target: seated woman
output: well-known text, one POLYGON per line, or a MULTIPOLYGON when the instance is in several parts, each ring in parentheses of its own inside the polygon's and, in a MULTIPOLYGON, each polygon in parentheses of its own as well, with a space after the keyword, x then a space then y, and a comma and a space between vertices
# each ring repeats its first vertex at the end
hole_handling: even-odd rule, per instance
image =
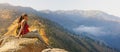
POLYGON ((43 45, 44 43, 44 46, 48 46, 46 47, 50 48, 50 45, 46 44, 43 40, 39 34, 40 33, 28 33, 30 32, 28 28, 29 28, 29 25, 27 23, 28 19, 28 15, 27 14, 23 14, 18 20, 18 27, 16 32, 18 35, 16 36, 20 38, 21 37, 34 38, 38 38, 43 45))

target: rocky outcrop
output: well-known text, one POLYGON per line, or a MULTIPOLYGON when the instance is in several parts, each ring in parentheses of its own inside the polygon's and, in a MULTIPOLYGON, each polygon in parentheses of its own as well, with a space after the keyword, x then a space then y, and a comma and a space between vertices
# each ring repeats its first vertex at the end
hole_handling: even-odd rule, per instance
POLYGON ((45 46, 35 38, 18 38, 11 36, 5 36, 1 38, 0 43, 0 52, 69 52, 63 49, 55 48, 50 49, 52 48, 48 48, 45 46))
POLYGON ((2 38, 0 42, 1 42, 0 48, 0 52, 40 52, 44 49, 46 49, 46 47, 41 44, 43 43, 39 42, 36 38, 23 38, 9 37, 11 36, 8 37, 4 36, 6 37, 2 38))
POLYGON ((52 49, 45 49, 41 52, 69 52, 63 49, 55 48, 54 48, 52 49))

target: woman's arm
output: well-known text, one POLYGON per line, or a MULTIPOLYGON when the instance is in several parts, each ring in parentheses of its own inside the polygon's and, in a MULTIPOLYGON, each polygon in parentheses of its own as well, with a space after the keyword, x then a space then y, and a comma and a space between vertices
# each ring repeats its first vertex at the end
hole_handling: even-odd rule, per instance
POLYGON ((24 26, 25 22, 25 21, 24 19, 21 23, 21 27, 19 32, 18 35, 19 36, 20 36, 24 26))

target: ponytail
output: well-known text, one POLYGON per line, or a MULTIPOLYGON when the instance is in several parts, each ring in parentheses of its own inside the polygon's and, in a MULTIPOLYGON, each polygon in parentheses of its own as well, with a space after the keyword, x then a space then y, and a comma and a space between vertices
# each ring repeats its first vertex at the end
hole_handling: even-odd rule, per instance
POLYGON ((24 19, 21 15, 18 20, 18 24, 19 23, 24 19))
POLYGON ((25 16, 29 16, 25 13, 23 13, 18 19, 18 23, 19 23, 23 20, 25 16))

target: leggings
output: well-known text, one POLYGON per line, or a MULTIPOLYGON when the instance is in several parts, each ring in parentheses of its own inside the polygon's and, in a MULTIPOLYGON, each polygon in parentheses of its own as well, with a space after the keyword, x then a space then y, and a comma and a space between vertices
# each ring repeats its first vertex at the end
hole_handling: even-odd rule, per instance
POLYGON ((50 45, 46 44, 39 34, 39 33, 30 32, 22 36, 22 38, 38 38, 39 41, 43 44, 45 45, 43 46, 48 46, 50 45))

